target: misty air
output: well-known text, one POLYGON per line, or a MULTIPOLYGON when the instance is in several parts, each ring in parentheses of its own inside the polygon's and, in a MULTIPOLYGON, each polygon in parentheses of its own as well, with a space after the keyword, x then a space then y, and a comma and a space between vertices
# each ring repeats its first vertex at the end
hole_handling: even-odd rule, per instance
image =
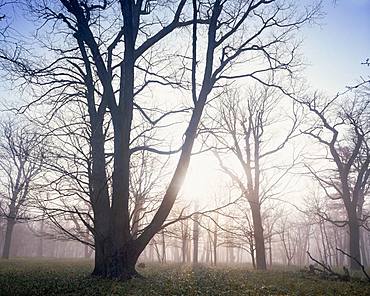
POLYGON ((364 0, 88 0, 0 0, 0 295, 366 295, 370 294, 370 0, 364 0))

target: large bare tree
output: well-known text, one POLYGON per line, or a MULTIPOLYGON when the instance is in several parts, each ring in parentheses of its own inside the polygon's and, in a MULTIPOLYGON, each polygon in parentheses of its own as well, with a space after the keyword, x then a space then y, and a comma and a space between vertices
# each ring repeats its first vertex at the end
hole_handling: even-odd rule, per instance
POLYGON ((314 164, 307 166, 311 174, 321 186, 326 196, 333 200, 342 202, 347 215, 346 219, 338 220, 323 212, 319 213, 323 218, 339 226, 348 225, 349 235, 349 252, 351 259, 350 269, 359 269, 361 260, 360 251, 360 227, 366 223, 367 217, 362 216, 364 200, 368 191, 370 172, 370 153, 369 138, 370 132, 369 117, 369 94, 366 88, 369 82, 364 83, 357 92, 353 90, 345 95, 338 95, 331 99, 327 100, 317 94, 303 103, 313 116, 310 127, 303 131, 312 138, 325 148, 326 153, 320 160, 326 159, 325 166, 314 164))
POLYGON ((10 62, 9 71, 17 81, 25 79, 34 86, 34 91, 40 93, 36 102, 47 102, 52 108, 50 116, 64 105, 72 103, 78 98, 84 102, 91 131, 89 142, 91 149, 91 173, 89 177, 90 197, 93 213, 93 230, 95 245, 95 268, 93 274, 111 278, 128 279, 137 275, 135 264, 140 254, 156 233, 161 229, 173 206, 186 174, 199 123, 208 98, 215 87, 222 85, 224 80, 232 81, 240 77, 249 77, 263 82, 265 73, 273 72, 290 74, 291 68, 295 66, 294 55, 297 46, 291 41, 297 29, 305 23, 313 19, 318 10, 318 6, 300 10, 292 1, 255 0, 245 1, 234 0, 190 1, 184 0, 159 2, 139 0, 94 1, 61 0, 57 1, 32 1, 25 4, 43 25, 37 35, 48 58, 36 58, 41 53, 17 55, 2 53, 1 58, 10 62), (152 85, 184 86, 184 78, 189 76, 191 88, 191 116, 186 118, 179 158, 159 206, 152 219, 137 237, 132 234, 130 224, 130 158, 139 151, 161 152, 150 143, 137 145, 135 130, 136 123, 143 121, 155 126, 169 115, 179 113, 177 109, 168 110, 156 118, 153 103, 158 97, 154 94, 151 104, 139 97, 152 85), (187 30, 176 31, 188 41, 183 44, 173 37, 175 29, 192 26, 191 34, 187 30), (111 120, 112 143, 108 141, 104 128, 106 120, 111 120), (171 42, 171 55, 164 56, 166 42, 171 42), (112 158, 111 179, 108 173, 107 154, 112 158), (253 67, 238 67, 242 62, 251 63, 253 67), (187 56, 187 45, 191 44, 191 55, 187 56), (183 65, 173 70, 173 65, 183 65))

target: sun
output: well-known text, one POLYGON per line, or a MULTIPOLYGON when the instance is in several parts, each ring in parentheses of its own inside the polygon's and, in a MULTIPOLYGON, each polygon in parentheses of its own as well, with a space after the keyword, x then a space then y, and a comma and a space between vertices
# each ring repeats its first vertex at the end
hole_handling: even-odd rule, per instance
POLYGON ((200 204, 204 205, 210 202, 217 192, 217 188, 220 183, 221 175, 220 177, 220 172, 217 167, 217 162, 212 155, 205 155, 193 156, 181 191, 181 196, 186 200, 200 204))

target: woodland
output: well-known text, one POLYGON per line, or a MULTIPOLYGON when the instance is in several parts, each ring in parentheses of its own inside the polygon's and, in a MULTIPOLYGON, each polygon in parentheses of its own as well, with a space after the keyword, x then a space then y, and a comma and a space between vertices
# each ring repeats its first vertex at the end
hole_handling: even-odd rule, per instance
MULTIPOLYGON (((313 86, 308 78, 304 36, 323 24, 328 10, 341 9, 342 1, 236 0, 0 0, 0 252, 0 294, 9 295, 242 295, 370 295, 370 76, 359 74, 333 92, 313 86)), ((354 61, 368 74, 370 63, 366 55, 354 61)))

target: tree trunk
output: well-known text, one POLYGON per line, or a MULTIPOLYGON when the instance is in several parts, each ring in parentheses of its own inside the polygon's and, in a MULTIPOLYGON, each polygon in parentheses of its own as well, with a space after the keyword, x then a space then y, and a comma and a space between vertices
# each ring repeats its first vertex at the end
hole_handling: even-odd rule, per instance
POLYGON ((250 247, 250 252, 252 263, 253 269, 256 269, 255 254, 255 252, 253 244, 251 244, 250 247))
POLYGON ((188 245, 187 239, 188 235, 188 222, 186 219, 182 225, 182 249, 181 247, 182 253, 182 263, 185 264, 186 262, 186 260, 188 245))
POLYGON ((266 265, 265 248, 263 230, 262 221, 261 217, 260 206, 258 202, 252 201, 250 203, 252 215, 254 232, 255 247, 256 261, 256 268, 259 270, 267 270, 266 265))
POLYGON ((40 236, 38 242, 37 255, 38 257, 42 257, 43 255, 43 240, 44 224, 44 214, 43 217, 41 221, 40 232, 40 236))
POLYGON ((143 246, 136 244, 132 241, 120 244, 110 244, 111 240, 103 237, 103 239, 95 239, 95 267, 92 275, 113 279, 121 280, 125 281, 137 277, 141 277, 135 268, 138 259, 145 246, 143 246))
POLYGON ((92 275, 102 277, 121 280, 126 280, 131 279, 135 277, 141 277, 138 273, 135 268, 138 259, 142 249, 137 246, 134 247, 131 243, 122 244, 119 249, 113 248, 111 243, 107 236, 95 236, 95 266, 92 275))
POLYGON ((208 231, 207 236, 206 246, 205 249, 206 253, 205 260, 207 264, 209 264, 211 257, 210 255, 211 253, 212 246, 210 237, 210 233, 208 231))
POLYGON ((361 262, 360 249, 360 228, 357 217, 356 213, 352 213, 348 215, 349 221, 349 253, 351 257, 350 262, 350 269, 354 270, 358 270, 362 268, 361 267, 360 264, 353 259, 354 257, 355 258, 360 262, 361 262))
POLYGON ((6 231, 4 245, 3 249, 2 258, 7 259, 9 259, 11 245, 12 235, 15 224, 16 223, 14 218, 8 218, 7 221, 6 231))
POLYGON ((187 241, 186 237, 183 237, 182 240, 182 263, 185 264, 186 262, 187 246, 187 241))
POLYGON ((323 259, 324 262, 327 266, 328 264, 328 257, 326 248, 324 235, 323 232, 323 227, 322 225, 323 221, 321 221, 319 222, 319 226, 321 237, 321 242, 323 249, 323 254, 324 252, 323 259))
POLYGON ((272 268, 272 239, 270 234, 269 241, 269 266, 271 270, 272 268))
POLYGON ((121 249, 117 251, 112 248, 108 244, 101 241, 95 245, 95 267, 92 275, 108 278, 122 280, 126 280, 131 279, 136 277, 140 277, 139 273, 136 271, 135 266, 137 262, 138 258, 140 254, 137 250, 137 248, 133 248, 130 244, 123 245, 121 249))
POLYGON ((94 227, 95 257, 95 266, 92 275, 105 277, 107 274, 107 267, 105 261, 109 256, 111 248, 111 240, 109 236, 110 205, 107 184, 107 178, 105 168, 104 133, 102 127, 102 119, 97 119, 92 122, 91 149, 92 147, 92 164, 90 181, 91 185, 91 203, 94 215, 94 227))
POLYGON ((366 267, 368 266, 367 259, 366 249, 365 236, 364 238, 365 234, 364 229, 362 229, 360 233, 360 237, 361 251, 362 264, 366 267))
POLYGON ((104 241, 101 237, 100 240, 98 235, 94 236, 95 242, 95 249, 94 258, 95 264, 94 269, 92 273, 92 275, 96 276, 100 276, 104 277, 106 274, 105 260, 107 256, 105 250, 104 241))
POLYGON ((166 248, 165 233, 163 229, 161 234, 162 240, 162 254, 161 263, 166 263, 167 258, 165 257, 167 257, 166 254, 166 248))
POLYGON ((213 254, 214 266, 218 265, 217 264, 217 250, 218 238, 217 225, 215 225, 213 240, 213 254))
POLYGON ((91 253, 89 249, 89 246, 85 244, 84 247, 84 258, 88 259, 89 257, 90 259, 91 253))
POLYGON ((194 215, 193 228, 193 263, 196 264, 198 263, 198 254, 199 236, 199 231, 198 218, 198 214, 196 214, 194 215))

